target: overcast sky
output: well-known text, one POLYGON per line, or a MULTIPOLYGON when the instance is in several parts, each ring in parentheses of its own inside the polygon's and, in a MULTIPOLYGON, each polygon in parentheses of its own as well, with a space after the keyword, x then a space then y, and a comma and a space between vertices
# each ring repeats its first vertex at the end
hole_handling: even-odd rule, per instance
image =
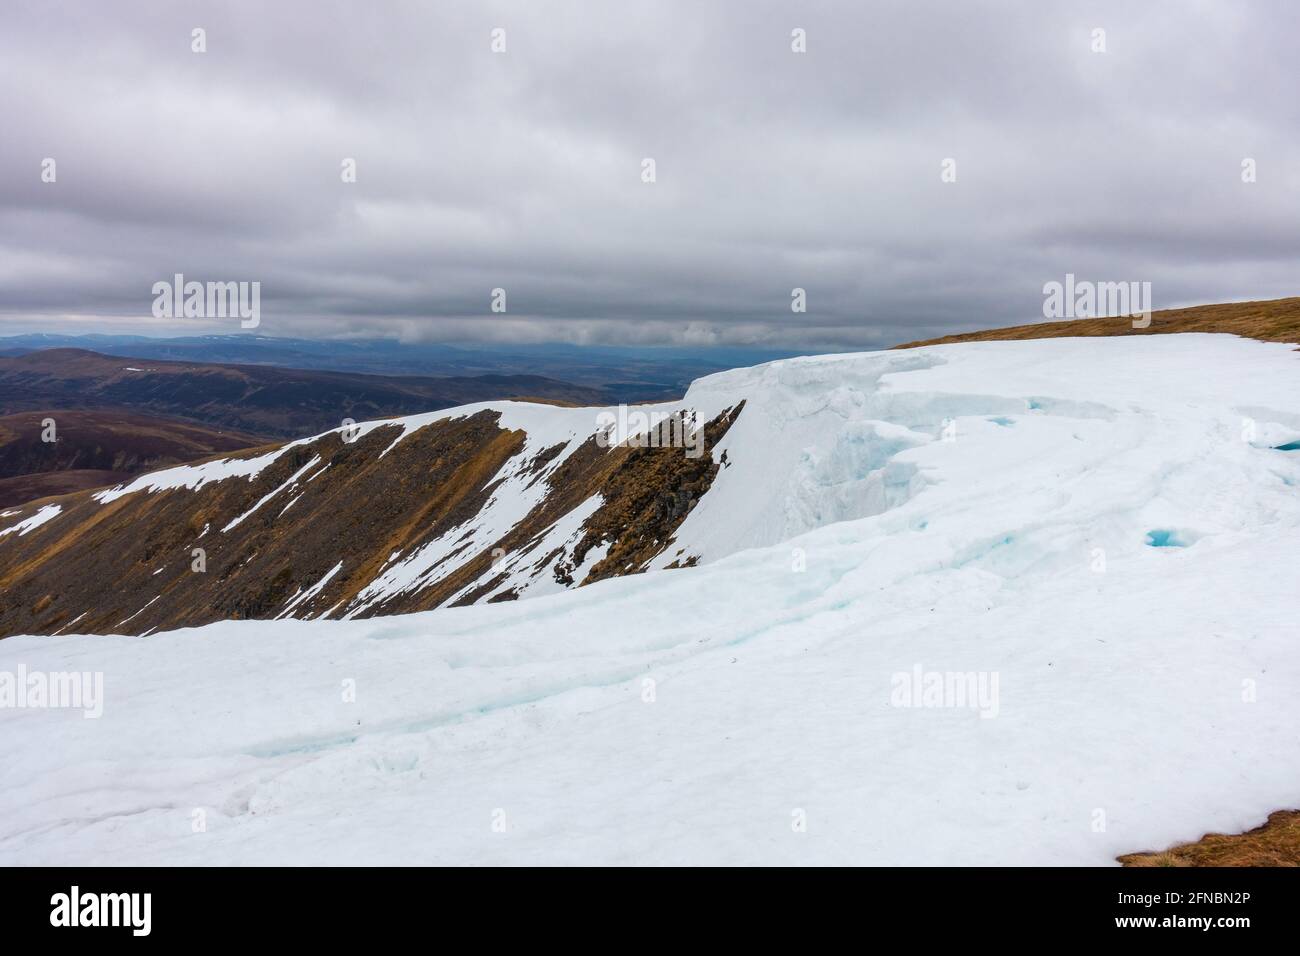
POLYGON ((168 335, 239 330, 237 322, 152 318, 152 284, 181 271, 189 280, 260 281, 264 335, 399 334, 409 339, 761 345, 793 348, 872 347, 945 331, 1041 319, 1044 283, 1055 279, 1150 280, 1156 306, 1300 294, 1300 99, 1297 82, 1300 5, 1289 0, 1141 2, 717 2, 259 2, 5 2, 0 30, 0 333, 100 330, 168 335), (807 289, 807 313, 790 312, 793 287, 807 289), (506 289, 507 313, 488 310, 494 287, 506 289), (1242 182, 1242 159, 1256 160, 1257 182, 1242 182), (356 159, 357 182, 342 182, 343 159, 356 159), (191 51, 194 28, 206 30, 206 53, 191 51), (806 30, 806 54, 791 51, 794 29, 806 30), (492 52, 492 29, 505 29, 505 53, 492 52), (654 158, 656 182, 642 182, 643 158, 654 158), (56 182, 42 182, 43 159, 55 159, 56 182), (956 182, 941 181, 946 158, 956 160, 956 182), (1105 29, 1105 53, 1093 52, 1095 28, 1105 29))

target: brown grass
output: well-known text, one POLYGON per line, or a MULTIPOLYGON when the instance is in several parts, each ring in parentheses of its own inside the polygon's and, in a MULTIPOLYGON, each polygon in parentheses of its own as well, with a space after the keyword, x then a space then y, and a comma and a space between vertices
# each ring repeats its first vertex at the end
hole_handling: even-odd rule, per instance
POLYGON ((1264 825, 1240 834, 1207 834, 1198 841, 1177 846, 1162 852, 1132 853, 1117 858, 1124 866, 1143 867, 1233 867, 1237 866, 1276 867, 1300 867, 1300 810, 1285 810, 1272 813, 1264 825))
POLYGON ((1274 300, 1206 305, 1153 312, 1151 325, 1144 329, 1134 329, 1129 318, 1098 318, 1034 324, 957 334, 899 345, 895 348, 908 348, 926 345, 981 341, 1033 339, 1057 337, 1140 335, 1194 332, 1227 333, 1273 342, 1300 343, 1300 296, 1274 300))

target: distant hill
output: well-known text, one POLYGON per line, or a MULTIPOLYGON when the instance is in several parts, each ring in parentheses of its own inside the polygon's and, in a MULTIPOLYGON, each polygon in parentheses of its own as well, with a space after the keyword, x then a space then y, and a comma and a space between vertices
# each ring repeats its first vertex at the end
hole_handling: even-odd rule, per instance
POLYGON ((801 351, 717 346, 706 348, 571 345, 560 343, 467 343, 458 345, 378 339, 317 340, 259 335, 250 333, 179 336, 162 338, 133 335, 31 333, 0 337, 0 356, 58 348, 77 348, 109 355, 157 360, 329 370, 381 375, 450 376, 509 375, 536 375, 603 390, 621 401, 634 402, 678 398, 693 379, 718 371, 793 356, 801 351))
POLYGON ((115 484, 135 474, 262 444, 267 438, 236 431, 224 431, 178 421, 123 412, 65 410, 24 412, 0 417, 0 508, 44 497, 115 484), (53 419, 55 441, 45 442, 45 421, 53 419))
POLYGON ((0 359, 0 414, 51 409, 116 409, 169 417, 266 436, 299 437, 339 426, 344 419, 359 421, 425 412, 480 401, 519 398, 589 405, 602 404, 609 398, 604 391, 535 375, 492 375, 437 377, 395 377, 331 371, 115 357, 81 349, 55 348, 0 359))

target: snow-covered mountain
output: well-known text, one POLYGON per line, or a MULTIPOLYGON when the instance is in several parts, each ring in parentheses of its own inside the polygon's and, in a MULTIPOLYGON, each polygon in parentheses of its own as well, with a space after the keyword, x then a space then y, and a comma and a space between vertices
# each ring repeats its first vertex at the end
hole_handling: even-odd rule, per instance
MULTIPOLYGON (((210 569, 302 552, 301 568, 247 614, 287 619, 225 622, 137 637, 82 636, 67 603, 61 636, 0 640, 0 674, 99 673, 103 689, 92 708, 0 708, 0 862, 160 863, 1110 863, 1117 854, 1255 825, 1300 794, 1300 352, 1290 345, 1198 334, 966 344, 782 361, 700 379, 679 404, 636 408, 679 414, 710 432, 701 458, 600 447, 598 411, 517 404, 474 406, 361 427, 354 443, 334 433, 241 460, 168 470, 111 492, 24 509, 0 522, 0 584, 32 620, 81 591, 92 564, 41 575, 39 566, 87 545, 104 560, 131 525, 184 528, 151 557, 170 605, 197 594, 188 545, 215 541, 210 569), (375 549, 353 495, 361 495, 385 535, 405 534, 373 568, 360 558, 375 549), (330 502, 306 497, 335 470, 336 552, 317 554, 330 502), (402 609, 439 588, 438 610, 378 617, 402 609), (411 511, 450 485, 460 501, 411 511), (278 530, 304 504, 313 521, 278 530)), ((152 621, 132 570, 118 614, 152 621)))

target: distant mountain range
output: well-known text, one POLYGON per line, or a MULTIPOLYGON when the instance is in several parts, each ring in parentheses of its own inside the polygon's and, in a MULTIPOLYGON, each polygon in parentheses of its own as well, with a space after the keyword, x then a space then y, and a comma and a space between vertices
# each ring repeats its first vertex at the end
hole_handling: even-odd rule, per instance
POLYGON ((408 343, 390 339, 313 340, 242 334, 156 338, 127 335, 83 335, 27 334, 0 338, 0 355, 20 355, 31 351, 56 348, 77 348, 109 355, 192 362, 274 366, 394 375, 445 376, 513 375, 540 375, 599 389, 619 401, 645 401, 679 397, 693 379, 718 371, 793 356, 796 352, 746 348, 681 349, 550 344, 497 346, 493 345, 456 346, 432 343, 408 343))
POLYGON ((380 376, 361 373, 112 356, 74 348, 48 348, 0 358, 0 507, 115 483, 137 473, 282 439, 316 434, 344 423, 425 412, 473 402, 510 398, 592 406, 614 400, 611 392, 531 374, 486 374, 470 376, 380 376), (53 421, 55 441, 48 440, 46 423, 53 421))
POLYGON ((574 404, 600 404, 609 398, 607 392, 535 375, 489 375, 448 377, 384 376, 319 370, 115 357, 79 349, 57 348, 0 358, 0 413, 61 409, 125 409, 144 414, 160 415, 263 436, 295 437, 339 426, 347 418, 358 421, 424 412, 488 399, 523 398, 574 404))

